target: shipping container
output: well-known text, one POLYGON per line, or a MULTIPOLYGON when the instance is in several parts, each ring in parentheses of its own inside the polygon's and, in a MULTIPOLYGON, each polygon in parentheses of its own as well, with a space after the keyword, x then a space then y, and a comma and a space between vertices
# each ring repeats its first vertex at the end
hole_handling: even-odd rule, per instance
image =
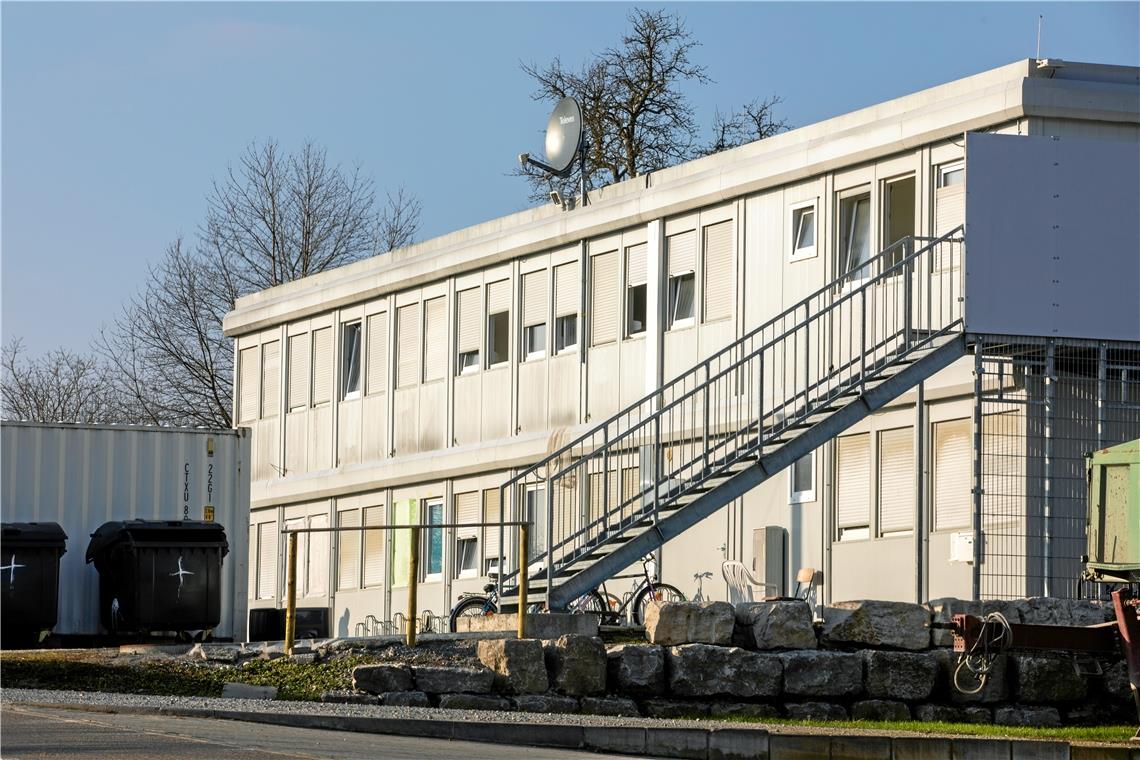
POLYGON ((222 524, 232 550, 224 559, 221 581, 221 623, 213 630, 216 638, 244 639, 246 624, 250 438, 248 429, 217 430, 120 425, 43 424, 5 421, 1 426, 0 507, 4 522, 57 522, 69 538, 60 564, 59 613, 55 634, 85 636, 101 634, 98 572, 84 560, 91 533, 111 520, 202 520, 222 524))

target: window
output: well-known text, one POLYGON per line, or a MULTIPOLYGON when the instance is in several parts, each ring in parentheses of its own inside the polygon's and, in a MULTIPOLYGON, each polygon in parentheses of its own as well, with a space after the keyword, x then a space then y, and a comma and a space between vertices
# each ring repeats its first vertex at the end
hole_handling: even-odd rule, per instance
MULTIPOLYGON (((618 251, 606 252, 590 257, 590 274, 591 278, 589 315, 590 345, 597 346, 616 342, 620 320, 620 306, 618 298, 620 285, 618 281, 618 251)), ((642 310, 642 320, 644 316, 644 304, 642 310)))
MULTIPOLYGON (((366 588, 383 585, 383 556, 385 531, 372 530, 363 532, 364 553, 363 570, 363 583, 366 588)), ((379 506, 367 507, 363 510, 365 526, 378 526, 384 524, 384 506, 379 506)))
POLYGON ((645 332, 647 328, 647 244, 643 243, 625 248, 626 264, 626 336, 631 337, 645 332))
POLYGON ((487 308, 488 312, 487 331, 487 367, 493 367, 509 361, 509 320, 510 286, 508 280, 498 281, 487 286, 487 308))
POLYGON ((695 312, 695 277, 696 231, 689 231, 666 237, 666 250, 668 270, 668 305, 666 330, 691 325, 695 312))
MULTIPOLYGON (((302 533, 298 535, 297 546, 297 594, 302 597, 323 596, 327 591, 329 535, 326 531, 318 533, 302 533)), ((321 514, 299 517, 286 521, 286 529, 328 528, 328 515, 321 514)))
POLYGON ((964 192, 965 168, 961 161, 936 167, 935 214, 935 235, 942 236, 963 223, 965 210, 965 196, 964 192))
POLYGON ((870 193, 864 193, 841 199, 839 227, 840 239, 840 257, 841 271, 847 275, 849 281, 865 279, 870 276, 869 268, 865 266, 871 260, 870 219, 870 193))
POLYGON ((288 337, 288 410, 293 411, 305 408, 308 404, 309 376, 309 341, 307 333, 288 337))
MULTIPOLYGON (((885 183, 884 214, 884 242, 889 246, 916 234, 915 197, 915 179, 914 175, 885 183)), ((892 249, 888 258, 883 265, 886 269, 900 263, 910 251, 902 244, 892 249)), ((902 273, 902 267, 896 274, 902 273)))
MULTIPOLYGON (((361 531, 345 531, 338 534, 337 551, 338 560, 337 579, 337 590, 349 590, 359 588, 361 576, 361 531)), ((359 509, 339 510, 337 514, 338 527, 345 528, 359 527, 361 523, 361 515, 359 509)))
MULTIPOLYGON (((478 541, 479 529, 475 527, 460 527, 455 529, 456 540, 454 577, 475 577, 479 570, 478 541)), ((461 525, 480 522, 480 496, 478 491, 455 494, 455 521, 461 525)))
POLYGON ((541 552, 545 550, 545 535, 546 513, 544 494, 544 488, 535 487, 526 489, 524 503, 526 519, 530 524, 528 535, 528 552, 531 557, 535 557, 541 552))
MULTIPOLYGON (((496 525, 483 528, 484 563, 484 574, 490 574, 497 571, 500 547, 500 528, 496 525)), ((490 523, 498 523, 501 514, 499 489, 495 488, 483 490, 483 522, 490 523)), ((508 542, 510 539, 510 531, 504 528, 503 532, 508 542)))
POLYGON ((937 188, 947 187, 964 183, 965 177, 965 167, 963 162, 956 162, 947 164, 938 167, 938 171, 937 188))
POLYGON ((523 356, 525 361, 544 358, 547 350, 546 334, 547 318, 547 271, 529 272, 523 276, 523 356))
POLYGON ((420 348, 418 318, 419 304, 410 304, 398 308, 396 313, 397 347, 397 373, 396 384, 397 388, 411 387, 419 383, 420 379, 419 370, 421 346, 420 348))
POLYGON ((856 434, 837 438, 836 524, 840 541, 863 539, 869 538, 870 513, 870 459, 869 434, 856 434))
POLYGON ((555 353, 559 354, 576 349, 578 340, 577 335, 577 314, 557 317, 555 325, 556 330, 555 335, 555 353))
POLYGON ((366 394, 386 393, 388 382, 388 315, 386 311, 376 314, 370 315, 367 320, 367 351, 366 394))
POLYGON ((879 535, 912 533, 915 497, 914 466, 914 427, 909 427, 883 431, 879 435, 879 535))
POLYGON ((815 501, 814 489, 815 481, 814 460, 815 454, 813 452, 795 461, 790 469, 790 485, 789 502, 795 504, 815 501))
POLYGON ((352 322, 342 326, 341 365, 341 398, 346 399, 355 398, 360 395, 360 386, 361 374, 360 370, 361 354, 361 322, 352 322))
POLYGON ((526 360, 540 359, 545 356, 546 348, 546 325, 544 323, 524 327, 524 355, 526 360))
POLYGON ((312 335, 313 343, 313 376, 312 405, 316 406, 329 403, 332 395, 332 328, 322 328, 313 331, 312 335))
POLYGON ((970 527, 972 510, 971 492, 973 480, 972 475, 972 444, 971 419, 961 419, 935 423, 933 429, 934 507, 934 530, 958 529, 970 527))
POLYGON ((456 328, 457 340, 457 359, 456 374, 461 375, 476 373, 480 368, 479 350, 480 346, 480 327, 481 323, 480 292, 478 287, 458 292, 457 324, 456 328))
POLYGON ((734 271, 733 248, 733 224, 730 220, 704 227, 703 263, 703 321, 707 323, 730 318, 734 310, 734 300, 733 277, 734 271))
POLYGON ((424 344, 423 348, 424 358, 424 382, 430 382, 446 378, 448 356, 447 315, 446 300, 443 296, 424 301, 424 344))
POLYGON ((238 421, 243 422, 254 421, 258 416, 258 380, 259 370, 257 361, 258 347, 252 347, 239 350, 239 371, 238 375, 240 387, 238 421))
MULTIPOLYGON (((443 528, 430 528, 426 530, 425 543, 425 558, 424 569, 426 580, 437 580, 442 576, 443 568, 443 528)), ((425 509, 425 522, 430 525, 438 525, 443 523, 443 503, 439 501, 427 502, 425 509)))
POLYGON ((278 554, 278 539, 277 522, 265 522, 257 525, 256 539, 258 543, 257 548, 257 576, 255 594, 255 599, 273 599, 276 595, 276 586, 278 554))
POLYGON ((791 210, 791 249, 790 260, 796 260, 814 257, 816 253, 816 200, 794 206, 791 210))
POLYGON ((263 344, 262 349, 262 374, 261 417, 266 418, 277 417, 280 400, 280 341, 273 341, 263 344))

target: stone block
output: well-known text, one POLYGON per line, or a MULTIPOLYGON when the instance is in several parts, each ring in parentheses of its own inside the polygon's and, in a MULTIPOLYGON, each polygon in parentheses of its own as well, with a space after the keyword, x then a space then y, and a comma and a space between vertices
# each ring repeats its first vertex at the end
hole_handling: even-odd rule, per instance
POLYGON ((930 647, 930 611, 921 605, 909 603, 871 600, 840 602, 825 608, 823 625, 820 640, 825 645, 845 647, 853 645, 864 647, 922 650, 930 647))
POLYGON ((605 647, 599 638, 574 635, 564 635, 555 640, 543 642, 546 668, 548 672, 550 687, 557 692, 574 696, 602 695, 606 689, 607 659, 605 647))
POLYGON ((418 690, 434 694, 459 693, 486 694, 492 690, 495 673, 486 667, 477 668, 441 666, 415 666, 413 670, 415 685, 418 690))
POLYGON ((923 736, 923 737, 896 737, 892 738, 892 760, 952 760, 952 743, 950 739, 923 736))
POLYGON ((1105 694, 1114 699, 1132 702, 1131 689, 1126 661, 1121 660, 1104 669, 1104 672, 1100 679, 1100 685, 1105 694))
POLYGON ((922 704, 914 708, 915 719, 926 722, 977 723, 992 723, 992 713, 989 708, 975 706, 971 707, 965 707, 928 704, 922 704))
POLYGON ((725 602, 693 603, 678 603, 650 604, 646 612, 645 625, 646 635, 650 643, 668 646, 692 643, 723 645, 731 644, 735 619, 733 606, 725 602))
POLYGON ((642 702, 642 711, 646 717, 664 719, 702 717, 710 715, 710 707, 707 703, 699 702, 657 699, 652 699, 642 702))
MULTIPOLYGON (((599 619, 597 615, 586 615, 566 613, 527 614, 525 635, 529 638, 542 639, 554 639, 560 636, 570 634, 589 636, 598 636, 599 619)), ((457 632, 517 632, 518 621, 517 612, 491 615, 463 617, 457 619, 457 632)))
POLYGON ((229 682, 223 685, 221 698, 260 700, 275 700, 279 689, 275 686, 259 686, 242 683, 229 682))
POLYGON ((633 755, 645 755, 646 737, 646 729, 641 727, 595 726, 587 725, 582 727, 583 735, 583 747, 588 750, 605 753, 613 753, 633 755))
POLYGON ((1061 725, 1059 712, 1055 707, 1023 705, 998 706, 994 711, 994 723, 1000 725, 1042 727, 1053 727, 1061 725))
POLYGON ((496 639, 479 641, 477 647, 477 656, 483 665, 495 672, 494 684, 498 690, 514 694, 539 693, 545 692, 549 686, 542 643, 535 639, 496 639))
POLYGON ((698 728, 663 728, 651 727, 646 729, 646 740, 645 751, 647 755, 674 758, 693 758, 697 760, 706 760, 708 749, 708 730, 698 728))
POLYGON ((626 644, 613 647, 607 650, 608 687, 611 692, 636 696, 653 696, 663 694, 665 686, 665 654, 662 646, 642 644, 626 644))
POLYGON ((583 714, 628 717, 637 717, 641 714, 635 702, 630 699, 619 697, 581 697, 580 709, 583 714))
POLYGON ((383 694, 379 696, 381 704, 385 706, 408 707, 431 707, 431 703, 426 693, 419 691, 397 691, 383 694))
POLYGON ((1068 742, 1056 741, 1012 740, 1010 744, 1011 760, 1070 760, 1070 746, 1068 742))
POLYGON ((339 690, 323 692, 320 696, 320 701, 326 703, 380 705, 380 698, 376 695, 355 691, 339 690))
POLYGON ((510 702, 502 697, 486 694, 456 693, 454 694, 444 694, 440 696, 439 707, 445 709, 494 710, 509 710, 511 706, 510 702))
POLYGON ((795 651, 778 655, 783 664, 784 693, 793 696, 820 697, 858 696, 863 690, 863 662, 860 654, 823 651, 795 651))
POLYGON ((1065 626, 1089 626, 1115 620, 1115 615, 1111 603, 1098 600, 1054 598, 1052 597, 1033 597, 1016 600, 1012 603, 1018 608, 1022 623, 1065 626))
POLYGON ((355 690, 375 694, 390 692, 408 691, 413 688, 413 679, 411 669, 402 665, 378 664, 376 665, 361 665, 354 668, 352 672, 352 685, 355 690))
POLYGON ((848 713, 842 705, 826 702, 810 701, 812 702, 786 703, 784 707, 788 718, 796 720, 848 720, 848 713))
POLYGON ((890 737, 858 735, 841 735, 832 736, 830 756, 831 760, 886 760, 891 757, 891 741, 890 737))
POLYGON ((911 713, 909 708, 905 703, 891 700, 870 699, 856 702, 851 705, 851 717, 855 720, 886 721, 904 721, 911 720, 911 713))
POLYGON ((1078 701, 1086 697, 1088 690, 1087 679, 1076 671, 1072 660, 1019 655, 1014 658, 1016 675, 1015 682, 1015 692, 1017 700, 1024 703, 1049 703, 1078 701))
POLYGON ((740 604, 736 606, 733 643, 748 649, 760 650, 815 649, 818 645, 809 605, 802 601, 773 601, 740 604))
POLYGON ((746 698, 771 697, 780 694, 782 666, 778 656, 751 652, 735 647, 723 647, 704 644, 688 644, 669 648, 667 654, 668 691, 674 696, 689 697, 729 696, 746 698))
MULTIPOLYGON (((966 600, 950 597, 931 600, 924 605, 931 611, 932 622, 949 623, 955 614, 968 614, 980 618, 992 612, 1002 613, 1011 624, 1021 622, 1020 610, 1014 601, 1006 600, 966 600)), ((950 647, 953 643, 953 634, 949 630, 931 628, 931 644, 936 647, 950 647)))
POLYGON ((708 735, 708 760, 767 760, 769 753, 769 735, 765 730, 744 728, 721 728, 710 731, 708 735))
POLYGON ((997 656, 992 663, 992 667, 980 691, 974 691, 980 685, 976 677, 964 666, 959 670, 959 654, 946 649, 939 649, 934 652, 940 668, 940 691, 952 702, 958 704, 991 704, 1005 700, 1009 694, 1008 681, 1008 658, 1005 654, 997 656), (955 685, 955 671, 958 671, 958 681, 966 691, 960 691, 955 685))
POLYGON ((710 716, 714 718, 742 718, 760 720, 780 717, 779 710, 773 705, 768 704, 725 702, 717 702, 710 705, 710 716))
POLYGON ((822 735, 769 734, 769 756, 771 760, 817 760, 830 757, 830 737, 822 735))
POLYGON ((913 701, 927 699, 933 692, 939 672, 939 663, 934 653, 903 652, 871 650, 864 652, 866 694, 873 698, 913 701))
POLYGON ((578 713, 580 704, 576 698, 568 696, 552 694, 524 694, 513 698, 512 701, 515 709, 521 712, 536 713, 578 713))
POLYGON ((1009 740, 1003 739, 957 738, 953 740, 953 754, 954 760, 993 760, 998 757, 1004 759, 1010 757, 1009 740))

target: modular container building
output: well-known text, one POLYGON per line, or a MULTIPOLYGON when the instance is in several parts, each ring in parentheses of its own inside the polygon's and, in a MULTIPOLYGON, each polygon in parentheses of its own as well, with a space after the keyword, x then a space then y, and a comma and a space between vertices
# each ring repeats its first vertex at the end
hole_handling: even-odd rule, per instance
POLYGON ((99 610, 99 577, 95 567, 84 560, 91 533, 108 521, 137 519, 214 521, 224 527, 230 546, 236 548, 224 558, 221 581, 221 623, 213 630, 216 638, 244 639, 247 613, 247 557, 244 548, 248 544, 250 436, 247 429, 217 430, 121 425, 47 424, 5 421, 2 425, 2 479, 0 493, 3 522, 55 522, 62 526, 69 539, 60 566, 59 617, 53 633, 65 636, 89 636, 102 634, 99 610))

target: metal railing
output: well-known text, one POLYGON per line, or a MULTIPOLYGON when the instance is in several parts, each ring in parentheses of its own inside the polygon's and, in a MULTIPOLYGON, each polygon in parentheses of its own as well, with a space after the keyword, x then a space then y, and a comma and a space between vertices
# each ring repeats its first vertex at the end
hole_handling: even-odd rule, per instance
MULTIPOLYGON (((573 573, 572 565, 597 553, 598 548, 633 529, 656 525, 664 511, 682 509, 685 498, 747 467, 770 447, 783 443, 830 412, 851 393, 858 393, 915 352, 932 346, 940 336, 961 331, 963 304, 963 241, 959 227, 937 238, 908 237, 898 241, 857 268, 821 288, 505 482, 500 489, 500 503, 536 526, 530 542, 530 572, 545 573, 548 606, 557 577, 573 573)), ((517 573, 527 563, 514 563, 512 571, 499 575, 501 599, 529 573, 517 573)), ((501 522, 499 568, 508 568, 506 525, 501 522)))

